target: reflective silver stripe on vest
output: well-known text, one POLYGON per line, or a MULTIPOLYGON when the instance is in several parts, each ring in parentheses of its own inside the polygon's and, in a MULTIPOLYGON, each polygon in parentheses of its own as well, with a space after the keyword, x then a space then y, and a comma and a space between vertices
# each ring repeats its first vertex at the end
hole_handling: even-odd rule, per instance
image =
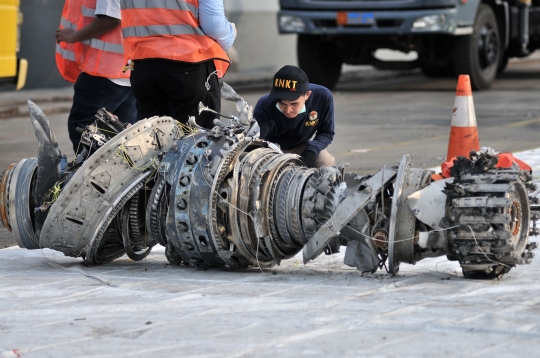
POLYGON ((89 17, 95 17, 95 9, 88 8, 84 6, 81 6, 81 10, 82 16, 89 17))
POLYGON ((121 10, 128 9, 162 9, 179 10, 190 11, 196 19, 198 16, 198 10, 196 6, 185 1, 179 0, 121 0, 121 10))
POLYGON ((206 36, 203 31, 199 27, 195 28, 189 25, 154 25, 150 26, 141 26, 127 27, 122 30, 124 38, 133 37, 139 37, 159 35, 191 35, 195 34, 201 36, 206 36))
POLYGON ((62 58, 75 62, 75 55, 73 51, 70 51, 61 47, 58 43, 56 46, 56 52, 59 53, 62 58))
POLYGON ((61 17, 61 21, 60 23, 63 28, 69 28, 75 30, 77 30, 77 25, 69 21, 63 17, 61 17))
POLYGON ((93 48, 104 51, 109 52, 121 54, 123 54, 123 46, 122 44, 118 44, 107 42, 94 38, 91 39, 82 41, 82 43, 88 45, 93 48))

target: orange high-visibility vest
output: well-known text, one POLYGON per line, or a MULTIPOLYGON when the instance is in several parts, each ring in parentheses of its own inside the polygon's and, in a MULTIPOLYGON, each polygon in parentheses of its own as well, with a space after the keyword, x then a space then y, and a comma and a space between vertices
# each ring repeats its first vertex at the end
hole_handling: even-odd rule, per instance
MULTIPOLYGON (((122 72, 124 65, 123 40, 121 26, 118 26, 110 31, 98 37, 87 40, 77 43, 75 49, 76 59, 84 72, 94 76, 110 78, 129 78, 129 73, 122 72)), ((79 23, 79 28, 81 29, 89 25, 95 18, 96 0, 82 0, 81 13, 81 17, 79 23)))
MULTIPOLYGON (((81 72, 80 68, 76 61, 75 50, 75 44, 61 42, 60 44, 56 43, 56 52, 55 56, 58 69, 63 78, 70 82, 74 83, 81 72)), ((60 29, 71 28, 77 31, 81 10, 81 0, 67 0, 64 5, 60 25, 60 29)))
POLYGON ((125 60, 156 59, 166 59, 184 62, 196 63, 213 60, 216 68, 218 77, 223 77, 230 64, 229 57, 216 41, 209 37, 202 31, 198 18, 198 0, 152 1, 121 0, 122 28, 124 39, 125 60))

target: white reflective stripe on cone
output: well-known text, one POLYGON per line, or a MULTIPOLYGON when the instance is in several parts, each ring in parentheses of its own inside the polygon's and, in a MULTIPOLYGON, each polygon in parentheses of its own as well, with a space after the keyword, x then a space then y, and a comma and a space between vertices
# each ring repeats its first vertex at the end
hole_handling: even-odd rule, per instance
POLYGON ((456 96, 455 99, 454 112, 452 117, 451 126, 456 127, 477 127, 474 104, 472 96, 456 96))

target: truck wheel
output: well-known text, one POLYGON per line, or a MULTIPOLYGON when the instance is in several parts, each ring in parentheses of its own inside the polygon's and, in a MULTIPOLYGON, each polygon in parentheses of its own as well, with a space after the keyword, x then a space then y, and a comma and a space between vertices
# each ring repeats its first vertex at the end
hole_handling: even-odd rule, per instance
POLYGON ((492 84, 497 74, 502 54, 496 17, 490 6, 483 4, 479 4, 474 26, 474 31, 472 35, 457 37, 454 43, 454 66, 456 74, 469 74, 473 89, 479 90, 488 89, 492 84))
POLYGON ((331 43, 323 41, 320 36, 302 35, 298 35, 297 44, 297 55, 299 66, 305 71, 309 78, 310 83, 314 83, 333 89, 338 82, 341 72, 342 61, 335 48, 331 43))
POLYGON ((509 61, 509 56, 506 54, 502 56, 501 61, 498 67, 497 75, 501 75, 506 69, 508 65, 509 61))

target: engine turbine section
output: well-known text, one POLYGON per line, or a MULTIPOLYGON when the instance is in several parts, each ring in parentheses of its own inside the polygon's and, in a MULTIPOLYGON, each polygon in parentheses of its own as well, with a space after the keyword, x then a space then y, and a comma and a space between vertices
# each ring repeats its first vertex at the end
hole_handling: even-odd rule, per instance
MULTIPOLYGON (((307 232, 314 232, 332 213, 339 200, 342 174, 338 168, 307 169, 298 155, 284 154, 273 144, 246 136, 232 125, 208 132, 201 131, 180 141, 163 159, 163 175, 169 194, 160 198, 169 203, 165 229, 158 221, 152 223, 156 228, 152 233, 158 241, 160 232, 167 231, 167 254, 172 263, 199 266, 227 266, 233 268, 253 266, 270 267, 297 254, 308 240, 307 232), (326 193, 315 195, 318 185, 326 189, 326 193)), ((159 202, 155 207, 163 206, 159 202)))
POLYGON ((218 118, 212 131, 199 128, 192 117, 187 128, 169 117, 153 117, 128 126, 104 110, 97 112, 96 122, 84 130, 77 158, 71 164, 61 155, 46 118, 35 104, 28 102, 39 145, 39 158, 28 158, 10 166, 0 179, 0 220, 15 236, 19 246, 26 249, 51 248, 73 257, 82 257, 89 266, 105 264, 125 254, 135 261, 143 259, 157 243, 163 245, 168 262, 178 266, 245 268, 250 266, 269 268, 303 251, 304 264, 324 253, 331 256, 346 247, 344 263, 363 272, 375 272, 383 267, 391 274, 397 274, 401 263, 413 264, 428 257, 445 256, 460 263, 465 278, 499 278, 517 264, 530 263, 536 243, 529 243, 530 226, 539 216, 529 202, 529 193, 535 189, 529 173, 518 168, 495 169, 496 161, 486 153, 474 152, 469 159, 461 157, 455 162, 451 179, 433 181, 431 171, 413 168, 410 155, 404 155, 398 167, 383 167, 379 172, 366 176, 344 173, 342 167, 306 168, 299 155, 281 153, 280 147, 259 138, 259 127, 252 117, 253 109, 226 83, 222 89, 223 98, 236 102, 238 116, 225 116, 199 104, 199 111, 212 111, 218 118))

